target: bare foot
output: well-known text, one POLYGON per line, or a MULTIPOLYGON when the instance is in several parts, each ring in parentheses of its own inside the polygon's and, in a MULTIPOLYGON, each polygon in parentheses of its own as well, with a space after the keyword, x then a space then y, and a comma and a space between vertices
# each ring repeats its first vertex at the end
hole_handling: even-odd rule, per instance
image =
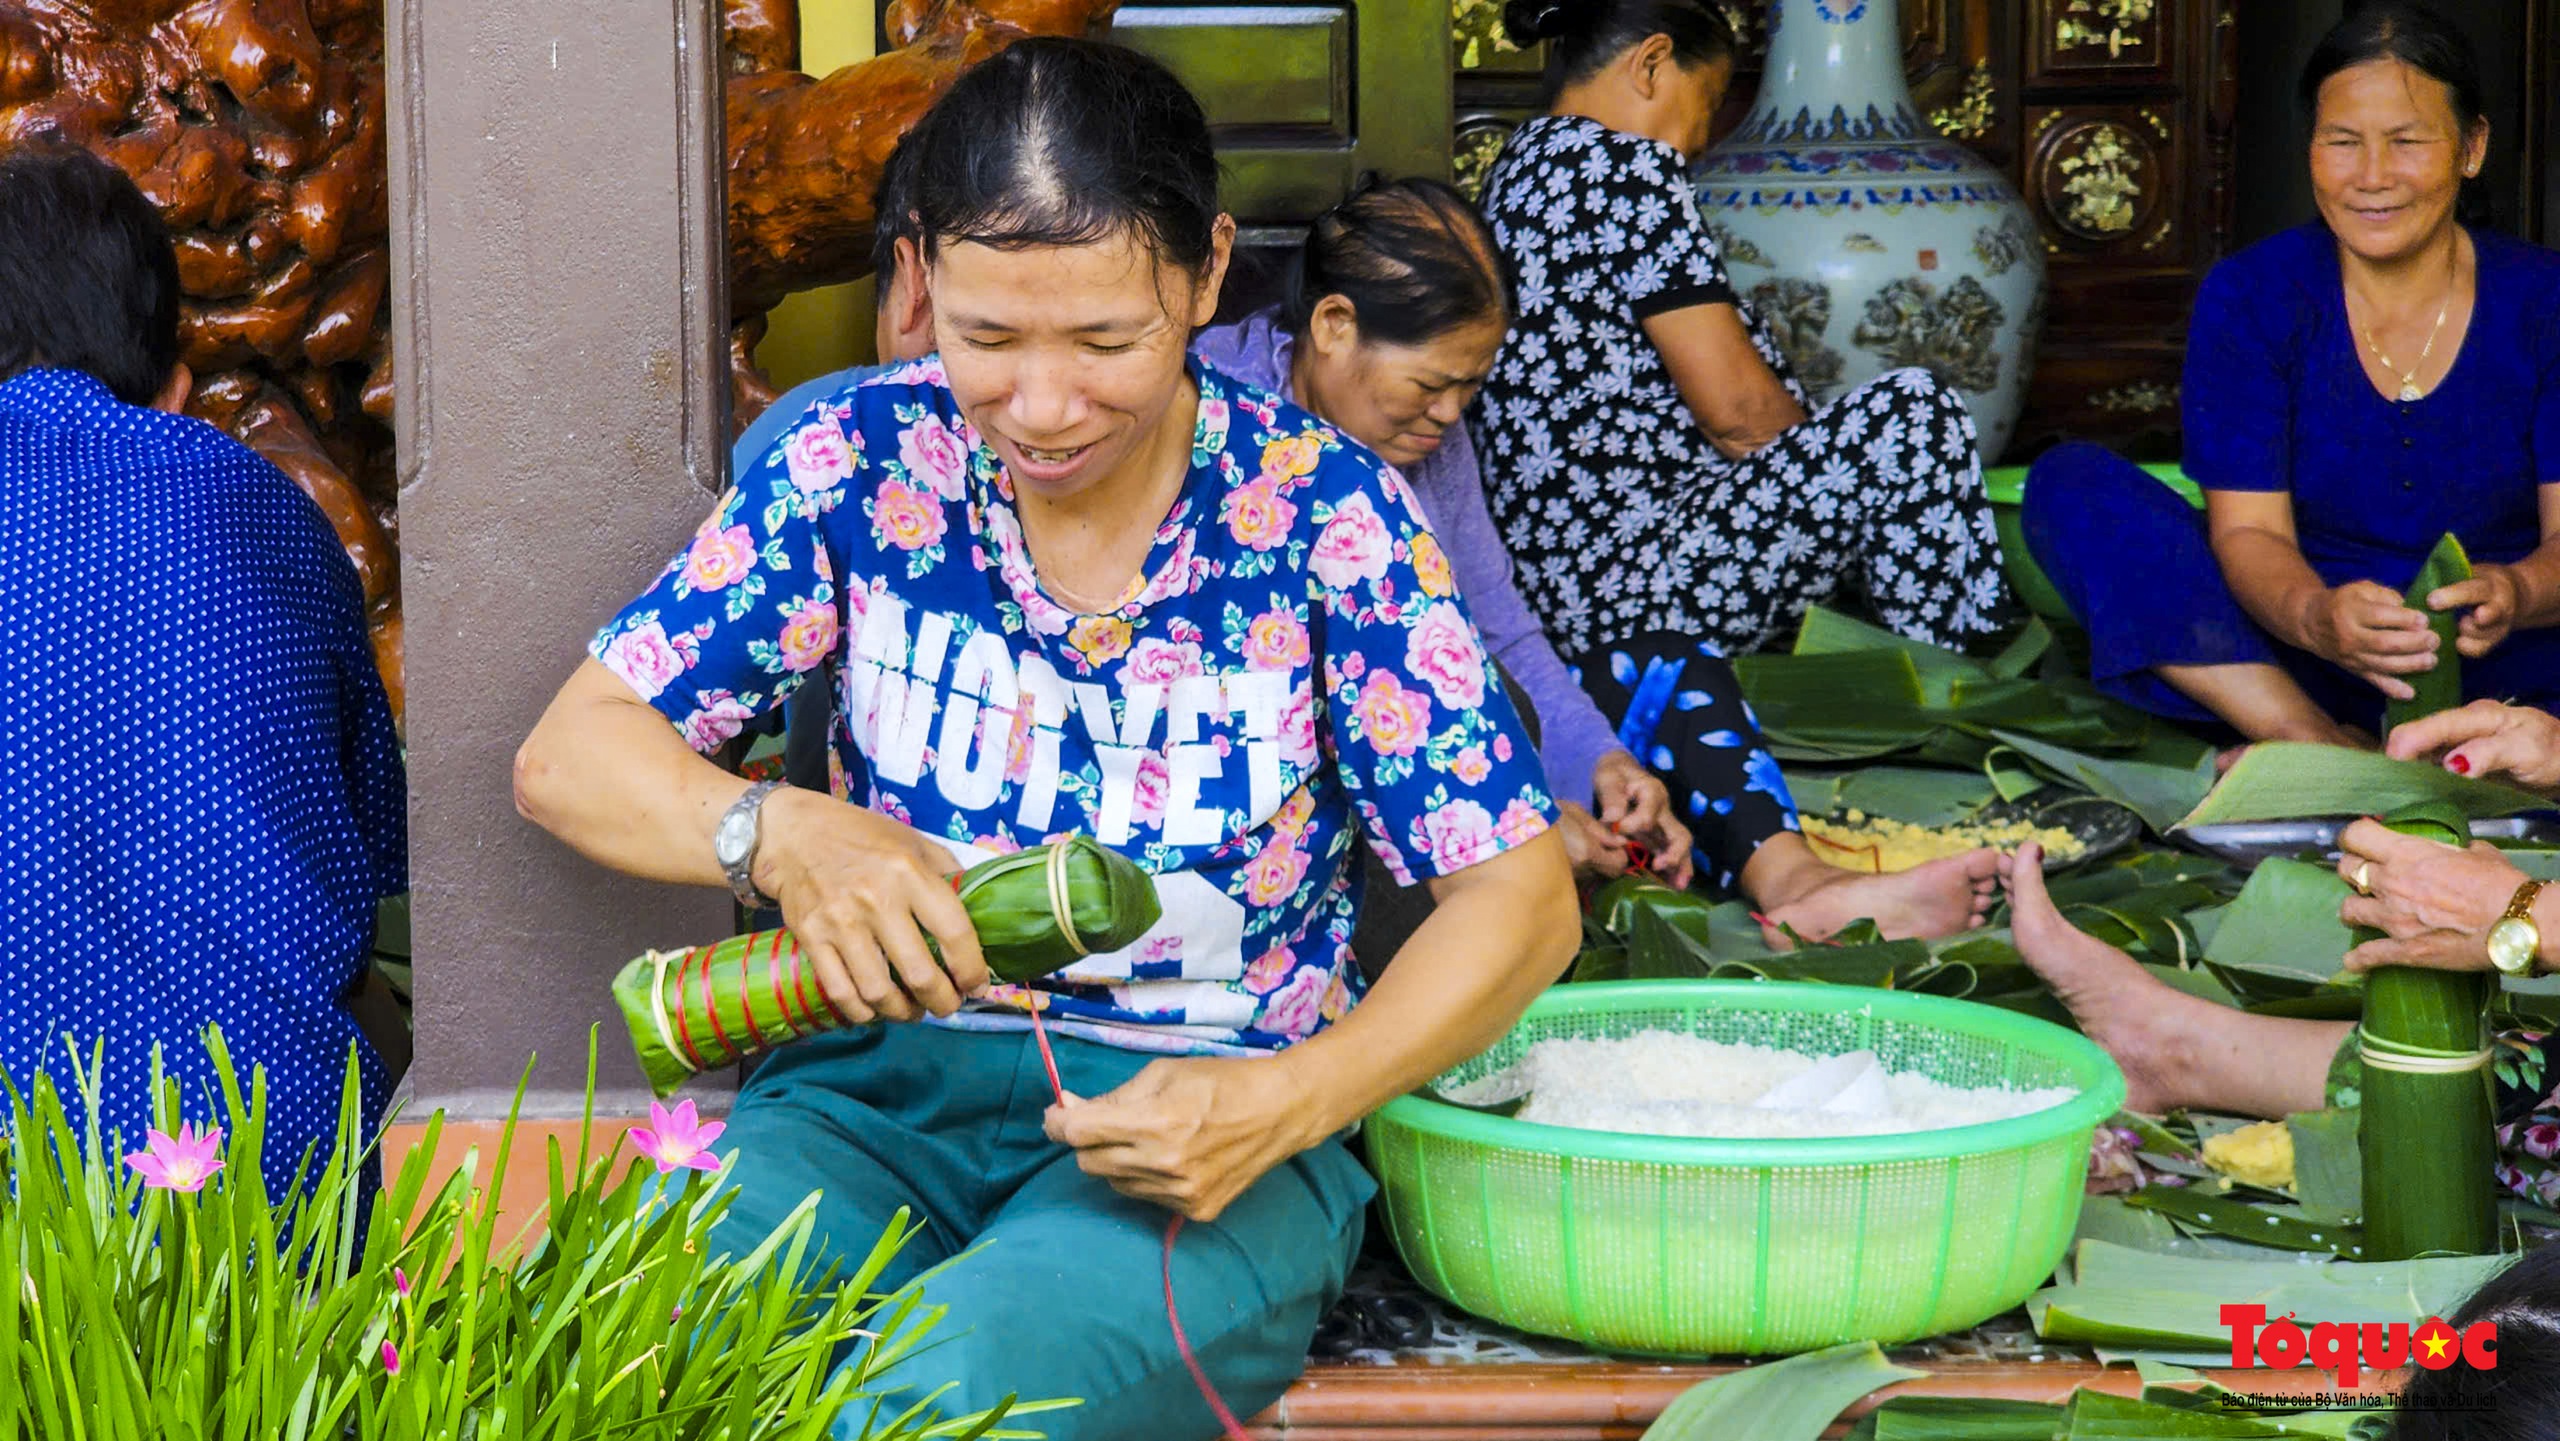
POLYGON ((1769 913, 1767 930, 1773 945, 1785 944, 1775 925, 1783 923, 1807 939, 1824 940, 1857 919, 1873 919, 1886 939, 1934 939, 1982 925, 1998 894, 1998 853, 1987 848, 1943 858, 1903 871, 1870 876, 1835 868, 1819 884, 1769 913))
POLYGON ((2128 1081, 2127 1109, 2157 1115, 2190 1103, 2184 1083, 2191 1072, 2189 1042, 2201 1030, 2213 1027, 2213 1013, 2237 1014, 2161 982, 2123 951, 2078 930, 2059 912, 2046 891, 2040 848, 2030 843, 2000 868, 2010 898, 2012 938, 2024 962, 2055 992, 2083 1033, 2115 1059, 2128 1081))

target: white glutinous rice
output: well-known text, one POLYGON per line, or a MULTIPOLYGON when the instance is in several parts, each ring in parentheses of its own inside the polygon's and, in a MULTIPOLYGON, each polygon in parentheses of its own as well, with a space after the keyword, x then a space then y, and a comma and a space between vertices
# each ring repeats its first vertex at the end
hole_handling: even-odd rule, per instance
POLYGON ((1514 1065, 1447 1094, 1454 1102, 1481 1105, 1528 1095, 1517 1119, 1567 1127, 1663 1136, 1762 1138, 1877 1135, 1943 1129, 2020 1116, 2062 1103, 2078 1093, 2069 1087, 2026 1090, 1946 1085, 1917 1073, 1888 1070, 1870 1050, 1819 1058, 1797 1051, 1724 1043, 1658 1029, 1618 1039, 1551 1039, 1538 1042, 1514 1065))

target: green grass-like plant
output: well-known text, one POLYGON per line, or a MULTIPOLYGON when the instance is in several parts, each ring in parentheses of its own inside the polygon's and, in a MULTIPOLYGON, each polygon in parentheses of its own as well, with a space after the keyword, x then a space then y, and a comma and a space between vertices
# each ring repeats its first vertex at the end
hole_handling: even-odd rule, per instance
MULTIPOLYGON (((218 1032, 206 1033, 221 1094, 187 1099, 154 1068, 157 1126, 147 1146, 123 1157, 94 1123, 100 1049, 71 1078, 91 1120, 75 1127, 51 1074, 6 1085, 6 1136, 0 1136, 0 1438, 52 1441, 658 1441, 816 1441, 848 1405, 871 1441, 1036 1436, 998 1423, 1065 1403, 1028 1403, 949 1421, 885 1372, 926 1345, 942 1314, 911 1286, 882 1295, 873 1286, 914 1228, 902 1213, 851 1274, 819 1288, 802 1282, 812 1243, 809 1202, 746 1256, 713 1252, 709 1232, 729 1203, 723 1187, 660 1185, 669 1164, 627 1166, 620 1144, 603 1153, 548 1144, 544 1231, 519 1247, 499 1235, 499 1193, 518 1124, 512 1110, 495 1160, 473 1155, 435 1182, 440 1113, 379 1190, 372 1184, 351 1054, 335 1149, 284 1178, 261 1175, 265 1077, 253 1071, 245 1097, 218 1032), (186 1107, 219 1113, 219 1126, 180 1125, 186 1107)), ((593 1131, 592 1047, 585 1127, 593 1131)))

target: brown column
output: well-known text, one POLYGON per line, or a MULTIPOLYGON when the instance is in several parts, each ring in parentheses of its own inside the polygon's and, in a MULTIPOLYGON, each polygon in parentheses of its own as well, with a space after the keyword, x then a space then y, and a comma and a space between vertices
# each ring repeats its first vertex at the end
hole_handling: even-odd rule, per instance
POLYGON ((403 577, 407 611, 416 1020, 411 1117, 437 1105, 464 1119, 502 1112, 529 1056, 538 1055, 530 1112, 574 1113, 591 1025, 601 1022, 602 1110, 627 1114, 645 1101, 606 991, 614 967, 639 951, 723 935, 730 919, 725 896, 628 880, 588 864, 518 817, 511 803, 511 756, 597 625, 646 583, 704 513, 725 472, 726 383, 716 0, 597 4, 590 0, 389 0, 393 285, 403 577))

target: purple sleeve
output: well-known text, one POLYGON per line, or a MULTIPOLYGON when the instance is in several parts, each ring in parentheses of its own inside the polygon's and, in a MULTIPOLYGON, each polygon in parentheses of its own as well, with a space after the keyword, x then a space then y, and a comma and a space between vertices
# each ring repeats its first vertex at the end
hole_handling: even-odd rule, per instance
POLYGON ((1428 521, 1447 552, 1455 579, 1489 651, 1525 694, 1536 716, 1541 738, 1540 753, 1554 798, 1589 806, 1597 760, 1619 747, 1614 729, 1561 661, 1515 585, 1513 562, 1489 515, 1478 464, 1466 426, 1451 428, 1439 450, 1408 474, 1428 521))

